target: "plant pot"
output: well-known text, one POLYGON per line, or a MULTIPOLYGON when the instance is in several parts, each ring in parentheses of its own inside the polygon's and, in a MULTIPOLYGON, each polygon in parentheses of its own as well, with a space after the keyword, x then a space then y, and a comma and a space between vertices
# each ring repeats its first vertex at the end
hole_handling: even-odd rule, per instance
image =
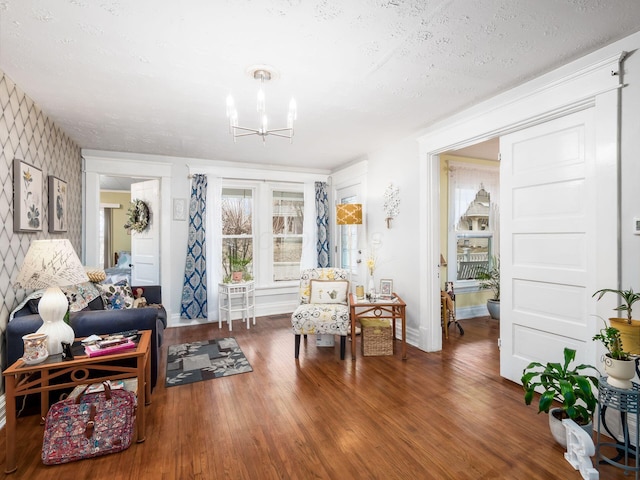
MULTIPOLYGON (((549 426, 553 437, 562 447, 566 448, 566 430, 564 425, 562 422, 562 418, 563 410, 560 408, 553 408, 549 410, 548 418, 549 416, 549 426)), ((578 425, 592 437, 593 426, 593 422, 589 422, 587 425, 578 425)))
POLYGON ((499 300, 495 300, 489 299, 491 300, 487 300, 487 306, 489 313, 490 317, 493 319, 499 320, 500 318, 500 302, 499 300))
POLYGON ((603 358, 605 371, 608 375, 607 382, 610 386, 621 389, 631 389, 632 387, 631 379, 635 376, 635 360, 619 360, 611 358, 607 353, 603 358))
POLYGON ((241 271, 235 271, 237 272, 232 272, 232 282, 237 283, 242 281, 243 277, 243 272, 241 271))
POLYGON ((634 354, 640 355, 640 320, 632 319, 630 324, 626 318, 609 318, 610 325, 620 331, 624 351, 634 354))

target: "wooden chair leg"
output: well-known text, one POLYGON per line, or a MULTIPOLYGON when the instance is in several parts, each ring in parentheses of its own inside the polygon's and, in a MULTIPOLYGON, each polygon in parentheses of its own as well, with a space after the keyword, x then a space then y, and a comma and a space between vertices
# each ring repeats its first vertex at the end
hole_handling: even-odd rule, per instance
POLYGON ((341 336, 340 339, 340 356, 341 360, 344 360, 345 358, 346 344, 346 336, 341 336))
POLYGON ((295 334, 295 350, 294 348, 295 354, 295 359, 299 359, 300 341, 301 341, 300 334, 295 334))

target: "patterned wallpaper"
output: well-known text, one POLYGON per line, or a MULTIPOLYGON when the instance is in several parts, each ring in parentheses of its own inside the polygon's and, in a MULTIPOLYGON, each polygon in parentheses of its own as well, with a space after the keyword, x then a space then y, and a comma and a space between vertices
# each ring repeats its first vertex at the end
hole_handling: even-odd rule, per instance
MULTIPOLYGON (((30 98, 0 70, 0 220, 0 257, 2 261, 0 272, 0 331, 4 332, 11 311, 25 295, 25 291, 14 288, 13 283, 32 240, 48 238, 69 238, 79 255, 81 254, 81 231, 82 223, 81 200, 81 167, 82 163, 80 147, 76 144, 46 116, 30 98), (13 233, 13 162, 14 158, 19 158, 41 169, 43 176, 43 210, 42 214, 43 230, 36 233, 13 233), (47 175, 53 175, 67 182, 68 216, 68 231, 63 233, 49 234, 48 229, 48 190, 47 175)), ((3 334, 0 351, 4 351, 5 340, 3 334)))

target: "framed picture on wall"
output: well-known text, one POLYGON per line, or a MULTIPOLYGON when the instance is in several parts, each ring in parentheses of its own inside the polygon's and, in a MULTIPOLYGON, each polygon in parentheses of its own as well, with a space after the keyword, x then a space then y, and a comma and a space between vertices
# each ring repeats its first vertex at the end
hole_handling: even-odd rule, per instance
POLYGON ((385 297, 389 298, 392 297, 393 293, 393 280, 389 279, 381 279, 380 282, 380 293, 383 298, 385 297))
POLYGON ((48 220, 50 233, 66 232, 68 228, 67 226, 68 222, 67 186, 66 182, 52 175, 48 175, 48 220))
POLYGON ((43 179, 42 170, 20 159, 14 159, 13 166, 13 180, 14 232, 35 232, 42 231, 43 211, 42 205, 43 187, 43 179))

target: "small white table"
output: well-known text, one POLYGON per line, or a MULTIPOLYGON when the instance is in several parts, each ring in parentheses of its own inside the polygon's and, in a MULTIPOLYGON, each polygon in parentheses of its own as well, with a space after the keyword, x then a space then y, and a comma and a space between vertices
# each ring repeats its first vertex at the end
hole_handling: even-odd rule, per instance
POLYGON ((219 328, 222 328, 223 312, 225 312, 229 330, 232 331, 233 312, 242 312, 242 321, 246 321, 247 328, 250 329, 250 317, 253 317, 253 325, 256 325, 255 314, 255 290, 254 281, 246 281, 248 282, 230 283, 219 283, 219 294, 218 298, 219 316, 219 328))

